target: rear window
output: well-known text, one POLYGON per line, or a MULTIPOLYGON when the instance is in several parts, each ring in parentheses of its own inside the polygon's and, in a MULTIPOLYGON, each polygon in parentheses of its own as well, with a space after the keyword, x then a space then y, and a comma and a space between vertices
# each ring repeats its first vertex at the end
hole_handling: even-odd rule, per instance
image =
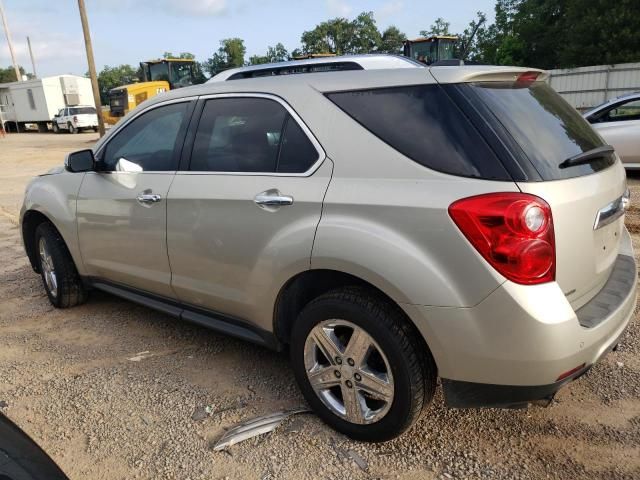
POLYGON ((507 180, 511 179, 504 167, 478 132, 439 85, 421 85, 328 93, 327 97, 355 120, 383 141, 407 157, 424 166, 445 173, 461 176, 500 180, 507 180))
POLYGON ((74 108, 70 108, 70 115, 89 114, 96 114, 96 109, 92 107, 76 107, 74 108))
POLYGON ((514 153, 523 156, 524 161, 528 160, 544 180, 551 180, 576 177, 596 172, 614 164, 615 158, 611 153, 584 163, 560 167, 565 160, 604 145, 603 141, 577 111, 544 82, 523 83, 503 82, 486 82, 461 85, 460 87, 471 101, 479 101, 487 107, 492 115, 489 121, 503 127, 513 138, 523 151, 514 153))

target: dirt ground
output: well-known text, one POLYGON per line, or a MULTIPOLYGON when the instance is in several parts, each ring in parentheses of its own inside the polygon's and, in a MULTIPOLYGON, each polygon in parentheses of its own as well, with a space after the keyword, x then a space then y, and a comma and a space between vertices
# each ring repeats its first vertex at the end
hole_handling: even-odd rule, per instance
MULTIPOLYGON (((640 323, 634 318, 619 348, 578 381, 563 389, 550 407, 521 410, 446 410, 440 392, 415 429, 395 441, 375 445, 353 442, 328 428, 310 413, 293 417, 272 433, 237 445, 224 452, 212 452, 211 445, 228 427, 250 417, 304 404, 285 356, 229 338, 96 291, 84 306, 58 311, 49 305, 39 277, 28 266, 17 228, 17 216, 24 189, 30 177, 62 163, 65 152, 90 146, 97 135, 14 134, 0 140, 0 404, 4 412, 40 444, 72 479, 300 479, 387 478, 414 479, 452 478, 533 479, 640 479, 640 323)), ((633 208, 628 218, 637 250, 640 246, 640 208, 633 208)), ((635 201, 640 203, 640 181, 630 178, 635 201)))

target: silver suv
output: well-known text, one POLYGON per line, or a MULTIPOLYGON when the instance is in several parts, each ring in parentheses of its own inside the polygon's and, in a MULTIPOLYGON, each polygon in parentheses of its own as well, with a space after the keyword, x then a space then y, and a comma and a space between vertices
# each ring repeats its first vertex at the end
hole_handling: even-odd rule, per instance
POLYGON ((446 403, 453 407, 509 407, 548 402, 559 388, 583 374, 618 343, 636 303, 636 265, 623 214, 628 201, 624 168, 612 148, 606 145, 585 120, 544 82, 544 71, 502 67, 453 67, 368 69, 333 67, 323 71, 266 71, 173 91, 142 103, 91 149, 71 153, 64 167, 37 178, 27 187, 21 218, 24 245, 34 270, 40 273, 50 301, 57 307, 70 307, 86 301, 88 289, 97 288, 207 327, 290 353, 293 371, 307 401, 326 423, 357 440, 388 441, 409 428, 432 398, 440 376, 446 403))

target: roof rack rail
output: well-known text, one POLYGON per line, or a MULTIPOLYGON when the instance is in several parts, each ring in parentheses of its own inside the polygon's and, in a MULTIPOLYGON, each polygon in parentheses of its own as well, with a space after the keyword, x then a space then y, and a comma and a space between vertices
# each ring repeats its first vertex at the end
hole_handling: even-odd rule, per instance
POLYGON ((226 79, 228 80, 234 80, 248 78, 253 78, 269 76, 298 74, 337 71, 364 70, 362 66, 355 62, 344 61, 344 62, 317 63, 311 64, 291 65, 287 66, 266 68, 257 70, 241 71, 233 74, 226 79))
POLYGON ((216 75, 207 81, 212 82, 284 75, 326 72, 404 68, 422 68, 426 66, 407 57, 385 54, 364 54, 362 55, 329 56, 281 62, 243 67, 227 70, 216 75))

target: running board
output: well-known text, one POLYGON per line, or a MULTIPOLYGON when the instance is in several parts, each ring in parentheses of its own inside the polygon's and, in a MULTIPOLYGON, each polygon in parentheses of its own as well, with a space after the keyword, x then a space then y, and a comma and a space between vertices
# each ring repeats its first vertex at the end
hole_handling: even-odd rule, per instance
POLYGON ((244 321, 216 312, 180 303, 176 301, 142 291, 119 285, 99 279, 88 279, 88 283, 93 287, 105 292, 164 313, 173 317, 203 326, 212 330, 276 350, 280 350, 281 345, 272 333, 254 326, 244 321))

